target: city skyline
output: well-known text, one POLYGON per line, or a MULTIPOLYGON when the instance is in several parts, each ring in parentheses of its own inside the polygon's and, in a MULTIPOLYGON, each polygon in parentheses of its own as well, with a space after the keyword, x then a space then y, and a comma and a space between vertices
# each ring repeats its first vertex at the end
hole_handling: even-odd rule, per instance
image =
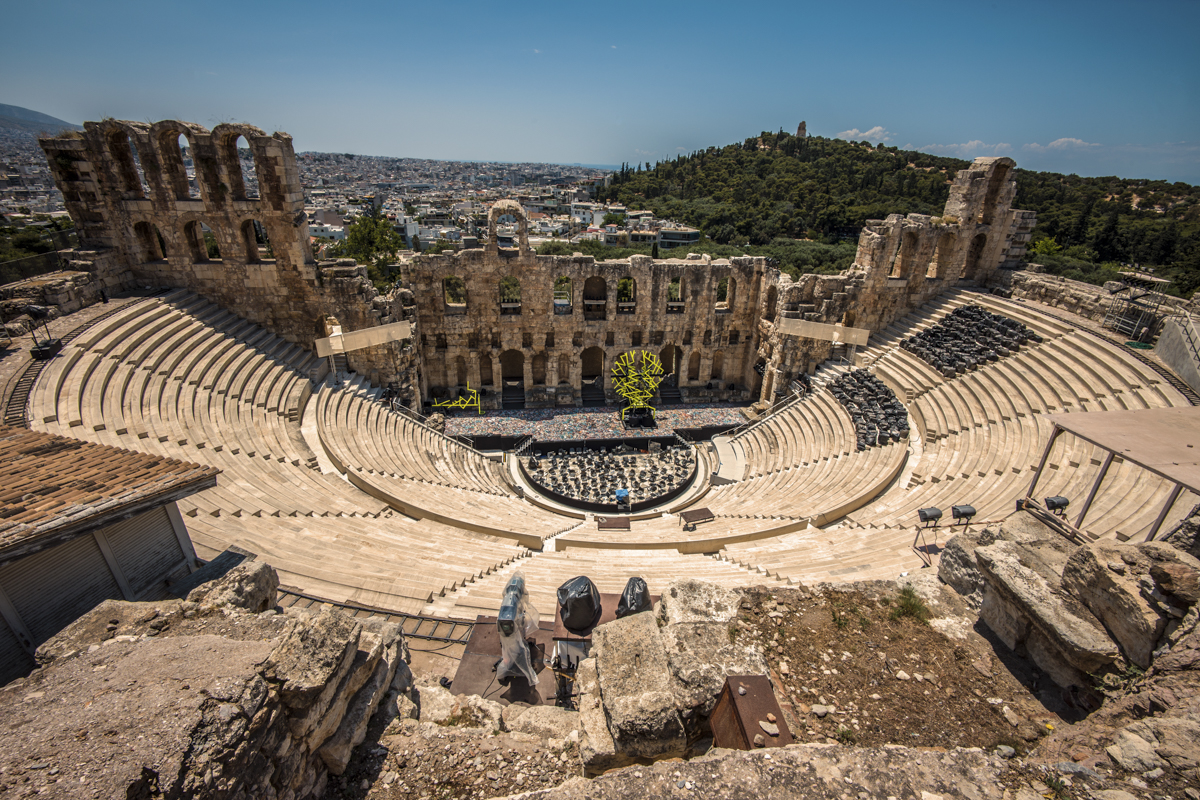
POLYGON ((605 165, 653 163, 707 147, 735 143, 766 129, 792 131, 805 119, 810 134, 878 143, 967 159, 1005 154, 1027 169, 1200 183, 1200 58, 1192 40, 1200 20, 1200 4, 1181 2, 1013 3, 964 8, 939 1, 915 6, 867 2, 837 8, 813 4, 740 6, 736 15, 716 3, 658 4, 631 15, 536 4, 496 8, 463 2, 452 9, 363 3, 344 13, 316 3, 190 6, 137 1, 102 6, 63 0, 10 9, 11 30, 47 31, 47 36, 17 37, 0 56, 0 68, 9 79, 3 101, 68 120, 180 118, 206 125, 242 119, 293 135, 297 151, 485 162, 605 165))

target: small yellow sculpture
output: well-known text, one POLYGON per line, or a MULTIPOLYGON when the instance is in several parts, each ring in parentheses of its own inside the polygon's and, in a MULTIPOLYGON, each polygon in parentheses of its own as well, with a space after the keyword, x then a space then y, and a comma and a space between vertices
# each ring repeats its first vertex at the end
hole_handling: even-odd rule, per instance
POLYGON ((468 381, 466 388, 466 394, 458 397, 453 400, 442 401, 434 403, 434 407, 453 409, 476 409, 479 415, 483 415, 483 411, 481 407, 479 395, 477 390, 471 388, 468 381))
POLYGON ((643 408, 648 409, 652 415, 656 417, 656 410, 649 404, 663 378, 663 368, 659 357, 648 351, 630 351, 621 355, 616 361, 612 371, 614 388, 617 394, 625 400, 627 404, 621 411, 622 421, 629 410, 643 408))

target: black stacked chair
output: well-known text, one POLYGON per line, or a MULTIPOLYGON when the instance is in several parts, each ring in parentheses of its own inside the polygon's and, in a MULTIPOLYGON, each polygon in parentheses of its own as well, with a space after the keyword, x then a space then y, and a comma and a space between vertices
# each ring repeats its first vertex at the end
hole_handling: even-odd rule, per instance
POLYGON ((622 457, 619 453, 585 450, 578 452, 553 451, 540 458, 530 456, 526 462, 527 472, 532 480, 558 494, 591 503, 614 503, 616 489, 629 489, 631 502, 641 502, 679 488, 694 471, 695 456, 690 447, 674 446, 635 460, 622 457))
POLYGON ((849 413, 854 423, 856 434, 856 449, 860 452, 872 446, 880 446, 907 438, 909 434, 908 417, 906 409, 887 385, 862 368, 842 374, 829 385, 830 391, 849 413))
POLYGON ((977 305, 967 305, 957 308, 936 324, 917 334, 902 341, 900 346, 927 362, 944 376, 950 378, 1012 354, 1029 341, 1042 342, 1041 336, 1020 322, 989 311, 977 305))

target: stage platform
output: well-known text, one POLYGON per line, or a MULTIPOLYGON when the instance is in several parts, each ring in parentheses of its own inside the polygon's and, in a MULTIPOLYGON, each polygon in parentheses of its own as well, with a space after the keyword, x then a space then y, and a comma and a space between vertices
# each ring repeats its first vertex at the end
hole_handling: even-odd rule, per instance
POLYGON ((539 441, 550 441, 638 436, 670 435, 674 430, 744 424, 746 419, 741 412, 745 405, 723 404, 696 404, 658 408, 656 428, 625 429, 615 406, 581 408, 567 407, 563 408, 489 411, 484 415, 460 412, 446 416, 446 434, 452 436, 532 436, 539 441))

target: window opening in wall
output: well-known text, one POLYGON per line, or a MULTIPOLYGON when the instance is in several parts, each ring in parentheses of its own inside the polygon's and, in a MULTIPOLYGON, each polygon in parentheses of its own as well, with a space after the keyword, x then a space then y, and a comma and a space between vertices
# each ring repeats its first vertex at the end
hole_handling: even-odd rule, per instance
POLYGON ((160 261, 164 259, 164 252, 161 242, 161 236, 155 226, 148 222, 143 221, 135 224, 134 229, 135 238, 138 250, 138 259, 142 262, 149 262, 160 261))
POLYGON ((912 266, 919 244, 918 235, 913 231, 905 231, 901 238, 901 243, 893 262, 888 278, 907 278, 911 276, 912 266))
POLYGON ((642 345, 642 331, 638 330, 631 333, 631 345, 634 347, 638 347, 642 345))
POLYGON ((689 358, 687 379, 690 381, 699 381, 701 357, 699 351, 693 351, 689 358))
POLYGON ((553 292, 553 310, 555 315, 567 315, 572 313, 572 282, 570 278, 566 276, 560 276, 555 280, 553 292))
POLYGON ((711 345, 712 339, 712 330, 705 330, 703 338, 703 345, 707 346, 711 345))
POLYGON ((443 293, 446 313, 465 312, 467 304, 467 293, 465 281, 459 276, 452 275, 443 279, 443 293))
POLYGON ((614 332, 608 330, 605 337, 605 346, 612 347, 614 344, 614 332))
POLYGON ((244 136, 239 136, 234 144, 234 151, 241 173, 245 199, 256 199, 260 198, 259 180, 257 174, 256 164, 253 153, 248 142, 244 136))
POLYGON ((127 195, 134 198, 145 198, 148 191, 136 146, 124 130, 116 129, 108 134, 109 149, 115 161, 122 190, 127 195))
POLYGON ((555 344, 555 334, 552 332, 548 332, 545 336, 545 346, 548 350, 554 348, 555 344))
POLYGON ((275 255, 265 228, 258 220, 245 220, 242 225, 242 236, 246 251, 246 263, 259 263, 265 260, 274 260, 275 255))
POLYGON ((625 276, 618 281, 617 290, 617 313, 634 313, 636 310, 636 281, 630 276, 625 276))
POLYGON ((728 345, 735 345, 739 344, 740 340, 740 333, 736 330, 731 330, 728 334, 728 345))
POLYGON ((690 346, 693 340, 693 331, 689 329, 683 332, 683 344, 690 346))
POLYGON ((765 316, 768 320, 773 321, 776 315, 778 295, 778 290, 776 286, 772 286, 768 289, 766 301, 766 311, 765 316))
POLYGON ((498 331, 491 334, 491 347, 498 350, 501 346, 501 337, 498 331))
POLYGON ((502 315, 517 315, 521 314, 522 301, 521 296, 521 283, 516 277, 506 276, 499 281, 499 299, 502 315))
POLYGON ((651 345, 660 345, 663 343, 665 336, 665 331, 658 330, 660 331, 651 331, 651 345))
POLYGON ((588 381, 602 377, 604 369, 604 351, 598 347, 589 347, 582 352, 581 357, 581 376, 583 380, 588 381))
POLYGON ((717 313, 727 313, 732 309, 734 290, 734 282, 732 278, 726 277, 718 281, 716 293, 715 309, 717 313))
POLYGON ((991 224, 993 219, 1000 193, 1008 177, 1010 167, 1006 164, 999 164, 995 168, 989 181, 987 191, 980 212, 979 221, 983 224, 991 224))
POLYGON ((212 234, 204 230, 202 224, 198 221, 190 221, 183 226, 183 237, 187 250, 187 254, 193 263, 201 263, 209 260, 209 251, 205 239, 212 234))
POLYGON ((222 257, 217 238, 213 230, 202 224, 203 238, 207 256, 211 260, 222 260, 222 257))
POLYGON ((606 319, 607 295, 607 282, 603 277, 593 276, 586 279, 584 286, 584 314, 585 320, 602 320, 606 319))
POLYGON ((436 348, 442 350, 447 349, 447 338, 445 334, 436 334, 436 348))
POLYGON ((682 292, 682 282, 680 277, 674 277, 668 285, 667 298, 667 313, 683 313, 685 309, 682 292))
POLYGON ((583 331, 578 331, 574 333, 572 339, 572 346, 577 348, 582 346, 583 342, 583 331))
POLYGON ((944 279, 948 273, 952 261, 955 242, 955 235, 948 231, 939 237, 934 255, 930 261, 927 272, 927 278, 934 279, 944 279))
POLYGON ((532 348, 532 343, 533 337, 532 332, 522 332, 522 348, 532 348))
MULTIPOLYGON (((713 353, 709 381, 722 382, 724 377, 723 362, 723 354, 720 350, 713 353)), ((722 387, 718 385, 716 388, 720 389, 722 387)))
POLYGON ((470 332, 468 335, 468 348, 472 350, 478 349, 479 345, 479 336, 477 332, 470 332))
POLYGON ((968 280, 974 279, 981 257, 987 241, 987 234, 980 233, 974 237, 970 245, 961 278, 968 280))
POLYGON ((177 199, 201 199, 201 191, 194 161, 193 150, 185 134, 180 133, 176 139, 178 154, 186 183, 185 187, 186 197, 180 197, 177 199))

